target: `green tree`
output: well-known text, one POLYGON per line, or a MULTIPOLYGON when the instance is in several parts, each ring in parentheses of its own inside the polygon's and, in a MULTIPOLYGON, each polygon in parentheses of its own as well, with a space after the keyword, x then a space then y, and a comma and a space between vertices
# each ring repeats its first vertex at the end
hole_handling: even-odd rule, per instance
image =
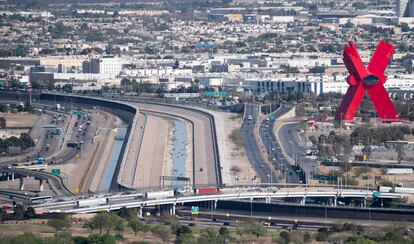
POLYGON ((330 234, 330 231, 326 228, 319 228, 317 232, 315 238, 317 241, 321 242, 325 241, 330 234))
POLYGON ((35 145, 34 141, 33 140, 29 134, 27 133, 22 133, 20 137, 21 143, 23 148, 27 148, 34 147, 35 145))
POLYGON ((14 209, 14 213, 13 215, 14 219, 21 220, 23 219, 25 210, 23 205, 18 204, 14 209))
POLYGON ((290 236, 289 232, 285 231, 281 231, 279 235, 284 242, 284 243, 288 244, 290 241, 290 236))
POLYGON ((0 112, 7 112, 7 106, 4 104, 0 104, 0 112))
POLYGON ((267 231, 264 226, 260 223, 256 221, 252 220, 251 220, 247 222, 246 221, 245 229, 246 227, 246 232, 248 232, 256 236, 257 240, 258 240, 260 236, 264 236, 267 232, 267 231))
POLYGON ((27 232, 22 235, 17 236, 11 239, 10 243, 15 244, 42 244, 44 243, 42 239, 36 235, 32 234, 34 233, 27 232))
POLYGON ((198 239, 198 242, 201 243, 212 244, 219 243, 218 235, 218 231, 213 227, 209 227, 203 230, 202 231, 201 235, 198 239))
POLYGON ((395 146, 395 150, 397 154, 397 159, 398 163, 402 163, 401 162, 404 158, 405 156, 404 145, 400 144, 396 144, 395 146))
POLYGON ((128 223, 131 228, 133 231, 135 235, 136 236, 138 232, 142 231, 144 229, 144 225, 145 225, 142 221, 137 218, 139 217, 132 217, 134 218, 130 218, 128 223))
POLYGON ((52 227, 58 231, 69 228, 71 225, 69 220, 65 218, 54 218, 56 219, 51 219, 48 221, 48 225, 52 227))
POLYGON ((316 4, 311 4, 309 7, 309 11, 311 12, 315 12, 318 11, 318 8, 316 4))
POLYGON ((56 241, 60 244, 71 244, 75 241, 73 241, 71 233, 66 231, 57 231, 54 236, 56 241))
POLYGON ((225 243, 226 243, 233 239, 233 238, 230 234, 229 230, 224 226, 221 226, 219 230, 219 234, 218 239, 219 237, 220 242, 225 243))
POLYGON ((123 207, 119 210, 118 214, 120 217, 128 220, 132 218, 136 217, 137 213, 136 211, 130 208, 123 207))
POLYGON ((110 217, 106 213, 102 212, 96 214, 91 220, 85 223, 85 226, 90 228, 91 230, 95 229, 99 229, 99 233, 102 234, 102 230, 105 228, 106 228, 108 232, 112 227, 112 222, 110 217))
POLYGON ((114 230, 120 234, 123 233, 127 225, 123 218, 119 217, 119 216, 112 213, 108 216, 110 216, 110 220, 111 226, 114 230))
MULTIPOLYGON (((376 242, 368 239, 362 236, 358 235, 354 236, 353 236, 346 239, 344 243, 349 244, 374 244, 378 242, 376 242)), ((393 242, 396 243, 400 243, 398 242, 393 242)))
POLYGON ((163 241, 166 242, 170 239, 171 235, 171 228, 169 226, 163 225, 158 225, 153 228, 152 229, 151 231, 154 235, 155 236, 159 238, 163 241))
POLYGON ((112 235, 108 234, 102 235, 93 234, 88 237, 88 241, 87 243, 105 244, 116 244, 116 238, 112 235))
POLYGON ((9 214, 1 208, 0 209, 0 223, 5 223, 3 222, 9 218, 9 214))
POLYGON ((196 240, 198 239, 194 237, 191 233, 187 233, 187 234, 182 235, 178 237, 177 238, 175 242, 177 244, 198 244, 200 243, 196 240))
POLYGON ((363 2, 355 2, 351 5, 356 9, 366 9, 367 5, 363 2))
POLYGON ((241 240, 242 238, 243 240, 243 236, 246 232, 246 228, 244 228, 240 225, 239 224, 236 228, 236 232, 238 236, 239 234, 241 240))
POLYGON ((31 87, 36 90, 38 90, 43 89, 44 85, 42 81, 38 80, 34 80, 32 81, 31 82, 31 87))
POLYGON ((243 134, 240 128, 234 128, 229 136, 230 140, 232 141, 238 151, 239 150, 244 146, 245 139, 243 134))
POLYGON ((0 129, 5 129, 6 127, 6 121, 4 117, 0 117, 0 129))
POLYGON ((35 209, 32 207, 28 207, 25 212, 24 214, 25 218, 30 219, 35 217, 35 209))
POLYGON ((401 31, 404 32, 409 32, 410 30, 410 28, 408 24, 406 23, 402 23, 401 26, 401 31))
POLYGON ((197 241, 192 234, 192 230, 187 226, 185 225, 181 225, 179 229, 176 230, 176 238, 175 243, 181 243, 179 244, 185 243, 189 243, 187 244, 193 243, 197 243, 197 241))
POLYGON ((305 232, 303 238, 304 243, 310 243, 312 240, 312 236, 309 232, 305 232))

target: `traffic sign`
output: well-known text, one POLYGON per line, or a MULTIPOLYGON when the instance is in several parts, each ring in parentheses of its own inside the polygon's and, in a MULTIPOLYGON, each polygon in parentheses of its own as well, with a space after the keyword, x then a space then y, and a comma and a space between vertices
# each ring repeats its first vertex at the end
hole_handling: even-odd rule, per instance
POLYGON ((275 115, 271 115, 268 117, 270 121, 272 121, 276 120, 276 116, 275 115))
POLYGON ((46 124, 41 127, 43 128, 56 128, 56 125, 54 124, 46 124))
POLYGON ((194 215, 200 214, 199 213, 199 207, 195 206, 192 206, 191 210, 191 214, 194 215))
POLYGON ((52 169, 51 171, 52 175, 59 176, 60 174, 60 169, 54 168, 56 169, 52 169))
POLYGON ((204 96, 211 97, 225 97, 227 96, 227 92, 210 92, 206 91, 208 92, 204 92, 204 96))

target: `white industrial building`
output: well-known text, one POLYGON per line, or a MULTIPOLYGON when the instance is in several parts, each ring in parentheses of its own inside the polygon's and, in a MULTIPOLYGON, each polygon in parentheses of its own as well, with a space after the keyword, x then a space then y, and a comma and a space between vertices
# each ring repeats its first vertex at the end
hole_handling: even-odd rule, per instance
POLYGON ((103 57, 99 58, 93 58, 89 61, 85 61, 82 63, 82 67, 83 73, 103 74, 118 75, 122 70, 122 66, 123 62, 118 58, 112 57, 103 57))
MULTIPOLYGON (((294 92, 299 91, 305 93, 311 93, 318 95, 323 93, 336 92, 343 94, 345 94, 349 86, 346 80, 346 76, 318 75, 320 76, 287 77, 278 79, 258 80, 246 80, 245 84, 250 84, 249 89, 260 92, 269 92, 274 91, 281 92, 292 91, 294 92)), ((389 77, 384 85, 387 90, 410 90, 414 91, 414 75, 400 75, 402 76, 389 77)))

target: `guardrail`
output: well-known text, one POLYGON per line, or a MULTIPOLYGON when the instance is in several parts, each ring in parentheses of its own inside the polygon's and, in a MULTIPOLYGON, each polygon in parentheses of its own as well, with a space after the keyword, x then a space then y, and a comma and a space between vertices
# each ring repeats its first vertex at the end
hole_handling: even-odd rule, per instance
MULTIPOLYGON (((130 208, 139 208, 160 205, 175 205, 188 203, 212 201, 235 200, 241 200, 268 199, 267 203, 273 198, 298 198, 303 199, 315 197, 334 198, 334 199, 351 197, 352 198, 367 198, 372 197, 374 192, 369 190, 355 190, 329 189, 300 189, 294 188, 294 191, 284 191, 278 190, 265 192, 261 191, 236 192, 208 195, 195 195, 178 197, 174 197, 158 199, 132 199, 128 196, 118 196, 117 200, 116 198, 106 197, 106 203, 96 206, 76 207, 73 201, 58 203, 57 202, 46 204, 37 205, 35 208, 47 210, 51 212, 84 213, 89 213, 107 210, 105 211, 117 210, 123 207, 130 208)), ((401 198, 404 194, 394 193, 381 193, 380 198, 401 198)))
MULTIPOLYGON (((210 131, 213 143, 213 148, 215 163, 216 178, 217 186, 222 187, 223 185, 222 183, 221 166, 217 140, 216 127, 214 116, 212 114, 205 111, 190 107, 183 106, 179 105, 148 101, 136 99, 136 100, 119 99, 119 100, 124 101, 141 103, 146 104, 161 105, 163 106, 179 108, 188 110, 205 115, 210 121, 211 126, 210 131)), ((194 140, 194 132, 193 134, 193 142, 194 140)), ((174 115, 174 116, 179 117, 181 116, 174 115)), ((193 150, 194 152, 194 147, 193 150)))
POLYGON ((125 185, 123 185, 122 180, 123 173, 126 162, 131 145, 132 137, 133 136, 135 135, 135 129, 139 114, 139 110, 137 108, 136 111, 131 128, 128 134, 128 138, 127 143, 125 147, 124 154, 121 163, 118 173, 117 179, 117 183, 123 187, 128 189, 129 187, 125 185))
MULTIPOLYGON (((221 187, 222 183, 221 166, 217 140, 216 127, 214 116, 210 113, 194 108, 183 106, 178 105, 147 101, 143 100, 121 100, 123 99, 116 100, 105 98, 87 96, 73 95, 68 95, 56 93, 42 93, 42 97, 48 96, 56 98, 56 96, 61 98, 66 97, 71 97, 77 99, 84 99, 100 101, 100 102, 107 103, 117 104, 125 107, 127 112, 130 112, 135 114, 133 123, 137 123, 136 122, 138 116, 137 109, 133 106, 125 102, 134 102, 148 104, 159 105, 184 109, 192 111, 201 114, 205 115, 210 121, 211 126, 210 131, 212 139, 215 164, 216 182, 217 186, 221 187)), ((120 165, 118 165, 118 175, 116 179, 118 185, 127 189, 131 189, 123 185, 119 184, 119 178, 124 167, 125 162, 126 158, 126 154, 124 153, 123 158, 120 165)), ((131 140, 131 136, 133 131, 130 129, 128 135, 128 140, 125 146, 124 152, 130 146, 131 140)), ((133 129, 135 128, 134 125, 130 127, 133 129)), ((193 142, 194 140, 194 132, 193 134, 193 142)), ((192 150, 194 151, 194 145, 192 150)), ((175 115, 173 116, 180 117, 175 115)))

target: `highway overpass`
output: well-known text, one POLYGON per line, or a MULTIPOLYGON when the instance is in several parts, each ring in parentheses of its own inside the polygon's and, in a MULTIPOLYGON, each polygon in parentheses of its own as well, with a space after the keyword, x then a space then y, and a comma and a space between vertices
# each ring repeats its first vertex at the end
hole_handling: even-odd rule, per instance
MULTIPOLYGON (((293 187, 282 188, 272 187, 259 189, 255 188, 223 189, 222 193, 207 195, 200 195, 194 194, 156 199, 146 199, 142 193, 131 192, 130 194, 119 194, 98 195, 83 197, 80 199, 94 199, 93 202, 99 202, 99 204, 92 203, 89 205, 79 207, 78 200, 74 197, 59 199, 34 206, 37 209, 41 209, 50 212, 81 213, 88 213, 117 210, 124 207, 129 208, 138 208, 141 212, 143 207, 158 206, 166 206, 174 215, 176 206, 192 203, 207 202, 212 202, 214 206, 219 201, 227 201, 231 200, 244 201, 248 201, 261 200, 267 203, 271 203, 273 199, 299 199, 302 206, 306 204, 306 199, 311 198, 327 198, 332 199, 333 206, 337 206, 337 198, 359 198, 365 200, 374 196, 375 190, 359 189, 346 189, 327 187, 293 187)), ((398 199, 403 197, 403 194, 395 193, 381 193, 377 198, 390 199, 398 199)))

